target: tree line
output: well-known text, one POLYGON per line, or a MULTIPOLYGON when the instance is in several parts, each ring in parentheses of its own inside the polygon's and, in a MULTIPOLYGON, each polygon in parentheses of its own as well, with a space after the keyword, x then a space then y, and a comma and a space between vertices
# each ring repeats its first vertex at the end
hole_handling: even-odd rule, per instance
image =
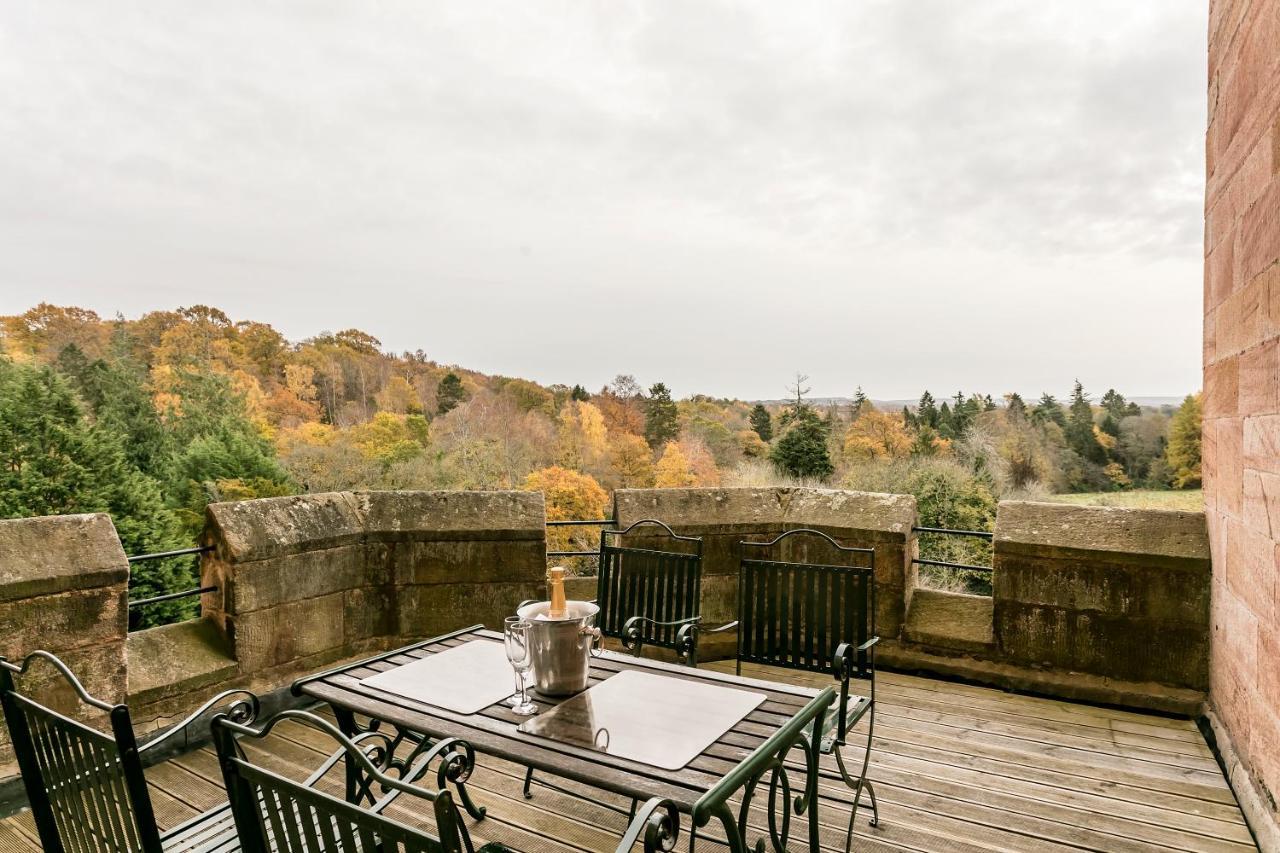
MULTIPOLYGON (((1198 404, 1193 397, 1175 414, 1138 408, 1111 390, 1095 406, 1080 387, 1065 405, 1046 395, 1031 406, 1014 394, 997 405, 990 397, 958 395, 939 404, 929 393, 901 412, 878 412, 859 390, 851 405, 819 409, 808 403, 804 377, 797 377, 789 404, 771 405, 697 395, 677 401, 663 381, 644 385, 625 373, 598 390, 479 373, 432 360, 422 351, 387 354, 375 337, 357 329, 327 332, 294 344, 264 322, 236 321, 209 305, 152 312, 135 319, 103 318, 85 309, 42 304, 0 322, 0 517, 96 511, 110 512, 129 554, 189 546, 202 527, 205 505, 214 501, 347 489, 537 489, 546 492, 549 519, 606 517, 609 489, 811 482, 919 492, 922 510, 940 516, 971 504, 982 508, 1010 490, 1067 491, 1198 484, 1198 404), (947 471, 950 487, 925 471, 947 471)), ((138 564, 132 581, 134 597, 182 589, 195 583, 191 560, 138 564)), ((138 626, 192 614, 194 600, 156 605, 133 617, 138 626)), ((555 532, 554 551, 590 548, 592 532, 555 532)), ((982 524, 981 511, 966 523, 982 524)))

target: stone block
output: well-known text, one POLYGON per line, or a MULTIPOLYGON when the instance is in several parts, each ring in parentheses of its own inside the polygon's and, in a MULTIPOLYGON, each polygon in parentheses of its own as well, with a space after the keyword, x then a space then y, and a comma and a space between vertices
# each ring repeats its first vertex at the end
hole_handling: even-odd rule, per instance
POLYGON ((1203 406, 1204 418, 1234 417, 1237 413, 1238 388, 1239 355, 1220 359, 1214 364, 1205 367, 1203 406))
POLYGON ((128 564, 118 536, 108 515, 101 513, 0 520, 0 601, 22 600, 61 592, 127 584, 128 564))
POLYGON ((359 543, 280 555, 274 558, 236 565, 227 590, 233 612, 244 613, 302 599, 313 598, 354 588, 385 585, 390 581, 391 564, 387 557, 387 546, 370 547, 359 543))
POLYGON ((229 563, 246 563, 297 554, 360 544, 366 532, 351 493, 337 492, 209 504, 206 511, 206 529, 202 542, 216 545, 219 559, 229 563))
POLYGON ((148 705, 169 697, 190 693, 234 678, 238 673, 238 667, 219 628, 209 620, 195 619, 131 633, 126 642, 128 661, 128 700, 130 705, 148 705))
POLYGON ((1243 421, 1242 456, 1239 447, 1222 446, 1223 435, 1221 429, 1218 436, 1219 446, 1218 452, 1223 461, 1219 468, 1233 467, 1237 469, 1246 468, 1280 474, 1280 415, 1250 416, 1243 421))
POLYGON ((401 586, 397 589, 399 636, 410 639, 425 638, 481 623, 494 630, 501 630, 504 618, 514 614, 516 607, 522 600, 545 597, 543 583, 482 583, 478 584, 442 584, 401 586))
POLYGON ((542 540, 545 534, 545 509, 543 493, 524 491, 382 491, 353 493, 350 497, 362 519, 363 527, 371 537, 383 540, 429 541, 435 539, 454 541, 473 539, 484 540, 542 540))
MULTIPOLYGON (((1243 353, 1239 358, 1239 372, 1237 405, 1239 412, 1252 415, 1273 414, 1280 410, 1280 398, 1277 393, 1280 388, 1280 346, 1275 338, 1243 353)), ((1212 387, 1206 382, 1206 389, 1212 387)))
POLYGON ((1110 562, 1175 568, 1208 567, 1209 545, 1204 514, 1199 512, 1080 506, 1067 504, 1019 501, 1003 501, 999 504, 994 536, 997 554, 1024 554, 1064 558, 1081 557, 1092 559, 1103 553, 1110 562))
POLYGON ((963 594, 930 589, 919 589, 914 592, 903 630, 903 639, 929 647, 979 654, 993 652, 993 603, 991 597, 963 594))
POLYGON ((0 653, 11 658, 20 658, 37 649, 45 649, 60 655, 69 650, 122 641, 127 633, 127 611, 126 588, 123 584, 40 596, 24 600, 11 600, 0 603, 0 653))
POLYGON ((1194 689, 1208 687, 1210 588, 1210 542, 1203 513, 1133 510, 1003 501, 998 510, 994 543, 993 600, 994 637, 1000 654, 1010 662, 1028 666, 1047 666, 1132 681, 1153 682, 1194 689))
POLYGON ((375 638, 396 636, 398 631, 397 609, 398 599, 395 586, 388 585, 356 588, 343 592, 344 632, 344 644, 348 645, 375 638))
POLYGON ((299 600, 248 613, 229 615, 227 626, 236 660, 245 672, 251 672, 342 647, 345 639, 345 598, 342 592, 314 598, 299 600))
POLYGON ((546 549, 543 538, 506 540, 462 540, 397 542, 391 545, 390 559, 395 571, 394 581, 399 584, 462 583, 529 581, 541 580, 546 575, 546 549))

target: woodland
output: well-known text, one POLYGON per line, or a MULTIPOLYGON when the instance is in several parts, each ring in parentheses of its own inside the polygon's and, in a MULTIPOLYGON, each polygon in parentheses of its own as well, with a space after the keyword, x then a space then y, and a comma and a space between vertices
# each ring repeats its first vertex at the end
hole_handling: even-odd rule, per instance
MULTIPOLYGON (((545 492, 548 520, 607 518, 613 488, 803 484, 915 494, 925 526, 990 530, 998 500, 1009 497, 1041 498, 1060 493, 1195 488, 1200 485, 1200 399, 1190 394, 1179 407, 1142 407, 1110 388, 1095 400, 1078 381, 1067 398, 959 393, 936 398, 925 390, 916 404, 882 412, 857 388, 846 402, 821 406, 809 402, 806 376, 793 376, 786 401, 770 403, 696 395, 677 400, 661 378, 621 374, 601 389, 485 374, 437 361, 425 351, 386 353, 377 337, 354 328, 291 342, 266 323, 233 319, 216 308, 203 305, 106 319, 84 308, 41 304, 0 322, 0 518, 81 512, 110 512, 128 554, 149 553, 192 545, 209 502, 349 489, 531 489, 545 492)), ((133 598, 185 589, 196 583, 191 559, 139 563, 131 582, 133 598)), ((984 542, 935 542, 926 547, 938 559, 981 563, 984 542)), ((132 617, 136 627, 187 617, 196 605, 187 600, 156 605, 132 617)), ((596 531, 555 528, 551 550, 590 550, 596 531)), ((945 571, 935 583, 982 591, 984 578, 945 571)))

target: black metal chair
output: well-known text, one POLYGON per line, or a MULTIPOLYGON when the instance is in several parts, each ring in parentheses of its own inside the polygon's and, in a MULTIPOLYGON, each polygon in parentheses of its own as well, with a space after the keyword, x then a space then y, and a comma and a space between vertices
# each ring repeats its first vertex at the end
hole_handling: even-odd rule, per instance
POLYGON ((18 665, 0 656, 0 701, 42 847, 48 853, 172 853, 176 851, 240 851, 229 805, 224 804, 163 833, 158 829, 142 765, 143 756, 186 730, 192 722, 233 696, 241 697, 227 708, 227 717, 252 722, 259 710, 258 698, 248 691, 234 690, 220 693, 179 724, 139 747, 126 705, 112 705, 91 696, 61 659, 46 651, 34 651, 18 665), (106 734, 53 710, 17 690, 14 676, 23 676, 38 659, 48 662, 68 683, 80 702, 107 715, 112 734, 106 734))
POLYGON ((715 629, 690 628, 711 633, 738 629, 737 671, 740 675, 743 662, 833 675, 840 685, 838 704, 827 723, 818 747, 823 754, 834 754, 841 779, 854 793, 845 850, 850 848, 854 823, 864 792, 872 809, 871 826, 878 824, 878 809, 873 786, 867 774, 874 730, 875 696, 876 599, 873 549, 845 547, 818 529, 795 529, 766 542, 743 541, 739 572, 738 619, 715 629), (842 562, 866 562, 863 566, 781 560, 782 542, 801 535, 808 539, 788 542, 809 552, 810 544, 826 550, 842 562), (850 774, 842 752, 850 731, 866 716, 867 736, 860 773, 850 774), (850 682, 853 678, 870 682, 865 696, 850 694, 850 682))
POLYGON ((306 711, 283 711, 257 729, 218 714, 213 721, 214 739, 236 825, 246 850, 274 850, 283 853, 318 853, 322 851, 358 851, 395 853, 508 853, 509 848, 495 842, 476 850, 445 783, 456 780, 459 768, 470 769, 473 755, 470 745, 453 738, 423 744, 402 762, 392 762, 393 749, 390 736, 373 730, 349 739, 327 721, 306 711), (281 721, 295 721, 326 733, 339 748, 304 781, 296 781, 249 762, 240 743, 240 739, 262 739, 281 721), (436 835, 409 826, 382 814, 401 794, 408 793, 431 803, 436 835), (341 761, 346 762, 346 781, 357 775, 360 789, 354 803, 318 789, 319 782, 341 761), (434 763, 438 790, 421 787, 415 783, 430 772, 434 763), (367 808, 356 804, 367 797, 371 804, 367 808))
MULTIPOLYGON (((646 644, 671 649, 687 664, 697 666, 696 632, 690 630, 701 622, 702 538, 676 534, 667 524, 655 519, 642 519, 621 530, 602 529, 595 603, 599 608, 596 625, 604 636, 619 640, 625 649, 638 656, 646 644), (672 551, 653 547, 656 542, 686 543, 686 551, 672 551), (654 526, 658 531, 636 529, 654 526)), ((531 767, 526 769, 523 792, 525 799, 531 799, 535 772, 531 767)), ((540 783, 565 794, 572 792, 547 782, 540 783)), ((636 803, 632 803, 628 816, 634 815, 636 803)))
POLYGON ((646 645, 672 649, 686 664, 697 665, 696 632, 683 630, 699 623, 702 574, 702 538, 676 534, 667 524, 653 518, 634 522, 624 530, 602 530, 596 603, 601 608, 596 622, 604 636, 617 638, 626 649, 638 655, 646 645), (684 551, 664 550, 654 545, 686 543, 684 551), (661 532, 645 529, 650 526, 659 528, 661 532))

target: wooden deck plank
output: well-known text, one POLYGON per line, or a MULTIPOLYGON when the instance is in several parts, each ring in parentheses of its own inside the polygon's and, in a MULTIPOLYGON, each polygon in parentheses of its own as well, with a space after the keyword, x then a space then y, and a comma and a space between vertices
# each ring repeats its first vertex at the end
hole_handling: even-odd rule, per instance
MULTIPOLYGON (((878 707, 872 764, 881 806, 881 826, 869 828, 860 811, 853 848, 871 853, 975 853, 1039 851, 1181 851, 1185 853, 1245 853, 1256 850, 1230 790, 1195 725, 1185 720, 1007 693, 999 690, 886 672, 877 683, 878 707)), ((522 797, 523 768, 511 762, 481 754, 470 787, 477 802, 490 810, 486 820, 468 823, 477 842, 498 841, 530 853, 612 851, 626 823, 627 800, 580 783, 556 780, 569 794, 538 785, 531 801, 522 797)), ((221 774, 212 751, 207 746, 147 770, 162 827, 222 802, 221 774)), ((287 723, 252 751, 255 758, 296 776, 314 768, 328 752, 323 734, 287 723)), ((826 760, 820 788, 820 833, 824 853, 843 849, 850 797, 826 760)), ((24 853, 40 849, 29 813, 0 821, 0 853, 24 853)), ((744 720, 716 754, 716 764, 732 761, 771 721, 744 720)), ((825 687, 831 680, 821 675, 746 665, 743 675, 813 687, 825 687)), ((392 808, 396 818, 429 827, 429 810, 415 809, 408 799, 392 808)), ((755 802, 748 819, 754 833, 766 832, 767 817, 761 803, 755 802)), ((793 827, 794 848, 804 850, 806 818, 793 827)), ((860 756, 861 728, 851 737, 846 756, 860 756)), ((689 825, 685 817, 678 851, 687 851, 689 825)), ((716 662, 705 667, 732 673, 733 663, 716 662)), ((335 778, 324 781, 329 790, 341 791, 335 778)), ((718 844, 698 844, 699 849, 719 850, 718 844)))

